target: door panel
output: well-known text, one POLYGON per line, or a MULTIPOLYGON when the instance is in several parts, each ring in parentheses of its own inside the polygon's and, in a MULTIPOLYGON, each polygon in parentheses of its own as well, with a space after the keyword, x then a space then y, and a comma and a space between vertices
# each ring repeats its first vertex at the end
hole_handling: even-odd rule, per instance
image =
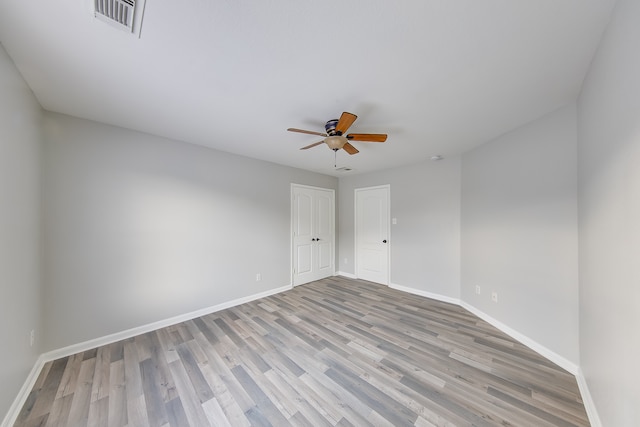
POLYGON ((318 253, 317 257, 318 263, 318 279, 330 276, 335 273, 333 267, 335 258, 333 249, 334 241, 334 218, 335 214, 334 207, 334 193, 331 191, 322 191, 318 190, 315 194, 317 219, 316 224, 316 238, 319 239, 316 243, 318 253))
MULTIPOLYGON (((317 246, 318 250, 318 270, 320 271, 324 270, 331 269, 333 262, 333 251, 331 250, 331 246, 330 242, 324 242, 320 241, 317 246)), ((327 277, 326 275, 322 277, 327 277)))
POLYGON ((389 279, 389 206, 389 186, 356 190, 356 276, 362 279, 388 285, 389 279))
POLYGON ((296 271, 302 275, 306 274, 311 273, 312 269, 312 245, 297 245, 297 260, 296 271))
POLYGON ((304 236, 311 237, 312 231, 312 227, 313 217, 312 219, 313 202, 312 195, 300 192, 296 195, 295 199, 297 218, 295 231, 297 236, 304 236))
POLYGON ((333 202, 331 194, 318 193, 316 198, 317 204, 317 211, 318 216, 317 221, 317 231, 318 235, 322 235, 329 236, 333 234, 333 221, 332 208, 333 202))
POLYGON ((313 276, 313 263, 312 230, 313 219, 312 215, 313 207, 313 199, 311 195, 297 190, 293 188, 293 213, 293 268, 297 275, 303 280, 313 276))

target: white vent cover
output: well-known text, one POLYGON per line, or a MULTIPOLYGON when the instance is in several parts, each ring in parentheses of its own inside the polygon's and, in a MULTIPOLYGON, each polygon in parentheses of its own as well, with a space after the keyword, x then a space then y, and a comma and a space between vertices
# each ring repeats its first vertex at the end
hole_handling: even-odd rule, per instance
POLYGON ((136 1, 134 0, 95 0, 95 8, 94 13, 96 18, 116 26, 129 32, 133 32, 134 26, 134 16, 136 1))

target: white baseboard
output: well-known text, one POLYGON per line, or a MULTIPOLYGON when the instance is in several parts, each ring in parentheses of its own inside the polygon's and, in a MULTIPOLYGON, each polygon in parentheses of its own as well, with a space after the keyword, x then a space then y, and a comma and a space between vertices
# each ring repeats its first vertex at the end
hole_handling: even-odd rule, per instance
POLYGON ((473 306, 459 299, 432 293, 405 286, 395 284, 391 284, 390 287, 402 291, 448 303, 459 305, 524 345, 535 351, 572 374, 577 377, 579 370, 579 366, 519 332, 511 328, 473 306))
POLYGON ((391 288, 417 295, 441 301, 458 305, 464 308, 524 345, 537 352, 575 376, 588 418, 592 427, 602 427, 602 425, 583 373, 579 366, 526 336, 509 327, 478 309, 471 305, 459 299, 454 298, 395 284, 389 284, 391 288))
POLYGON ((585 378, 581 368, 579 368, 576 377, 578 385, 588 418, 592 427, 603 427, 599 416, 597 412, 596 407, 590 392, 585 378))
POLYGON ((575 363, 558 354, 523 334, 515 330, 464 301, 461 301, 461 306, 487 322, 498 329, 546 358, 564 369, 575 376, 577 375, 579 368, 575 363))
POLYGON ((343 271, 339 271, 334 274, 338 276, 343 276, 352 279, 357 279, 357 278, 354 274, 350 273, 342 272, 343 271))
POLYGON ((170 318, 148 324, 76 344, 44 353, 45 361, 54 360, 122 340, 186 321, 199 317, 262 298, 288 290, 293 289, 290 285, 273 289, 260 293, 237 299, 170 318))
POLYGON ((461 301, 459 298, 455 298, 433 293, 426 291, 420 290, 413 288, 391 283, 389 286, 390 288, 398 290, 416 295, 421 296, 432 299, 457 305, 461 305, 461 301))
POLYGON ((17 396, 14 400, 2 422, 0 425, 2 427, 9 427, 13 426, 33 387, 39 375, 41 370, 46 362, 43 355, 40 355, 33 366, 17 396))
POLYGON ((288 285, 216 305, 152 323, 83 342, 47 352, 40 355, 18 395, 11 406, 0 427, 9 427, 13 425, 29 394, 44 364, 51 361, 115 342, 183 322, 242 304, 292 289, 292 285, 288 285))

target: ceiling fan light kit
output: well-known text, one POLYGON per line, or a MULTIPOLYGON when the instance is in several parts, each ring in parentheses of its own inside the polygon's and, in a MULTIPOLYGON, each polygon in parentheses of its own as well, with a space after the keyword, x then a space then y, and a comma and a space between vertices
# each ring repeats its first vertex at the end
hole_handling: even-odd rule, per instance
POLYGON ((386 134, 344 134, 357 118, 357 115, 347 112, 343 112, 339 120, 333 119, 326 122, 325 127, 326 133, 317 132, 294 128, 287 129, 288 131, 307 134, 316 135, 324 137, 322 141, 317 142, 301 148, 302 151, 324 143, 332 150, 336 152, 341 149, 352 155, 360 152, 348 141, 369 142, 385 142, 387 138, 386 134))
POLYGON ((348 143, 348 139, 344 136, 340 135, 335 135, 337 136, 328 136, 324 141, 329 147, 331 149, 335 151, 336 151, 344 147, 345 144, 348 143))

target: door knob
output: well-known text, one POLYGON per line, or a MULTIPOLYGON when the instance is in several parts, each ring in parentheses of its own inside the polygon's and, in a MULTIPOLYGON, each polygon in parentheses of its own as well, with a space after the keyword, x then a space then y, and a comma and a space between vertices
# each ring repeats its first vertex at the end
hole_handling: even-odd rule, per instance
POLYGON ((384 241, 383 239, 383 243, 387 243, 387 242, 386 238, 384 241))

